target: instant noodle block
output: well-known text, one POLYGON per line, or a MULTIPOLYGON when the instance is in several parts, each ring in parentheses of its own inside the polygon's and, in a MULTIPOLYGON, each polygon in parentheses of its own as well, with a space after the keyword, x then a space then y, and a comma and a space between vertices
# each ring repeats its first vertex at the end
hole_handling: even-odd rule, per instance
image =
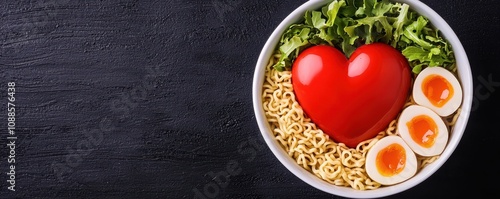
POLYGON ((402 192, 422 183, 438 170, 449 158, 462 138, 468 121, 472 104, 472 75, 467 55, 460 41, 453 30, 440 15, 419 0, 382 1, 378 0, 310 0, 298 7, 281 22, 267 40, 257 60, 253 81, 253 107, 261 135, 276 158, 293 174, 311 186, 334 195, 351 198, 375 198, 389 196, 402 192))

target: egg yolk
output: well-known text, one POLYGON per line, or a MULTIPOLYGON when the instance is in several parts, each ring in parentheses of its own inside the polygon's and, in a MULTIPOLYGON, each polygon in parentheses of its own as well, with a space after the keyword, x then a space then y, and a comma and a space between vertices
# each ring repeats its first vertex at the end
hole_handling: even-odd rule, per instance
POLYGON ((441 107, 449 101, 453 95, 453 88, 449 81, 443 77, 439 75, 430 75, 424 79, 422 85, 422 90, 424 94, 434 106, 439 107, 441 107))
POLYGON ((433 146, 436 138, 438 134, 437 126, 433 119, 430 117, 426 115, 418 115, 406 123, 407 127, 408 127, 409 133, 414 142, 425 148, 429 148, 433 146))
POLYGON ((389 177, 395 175, 399 173, 404 169, 406 161, 406 151, 401 145, 394 143, 380 150, 377 155, 376 160, 377 169, 381 175, 389 177))

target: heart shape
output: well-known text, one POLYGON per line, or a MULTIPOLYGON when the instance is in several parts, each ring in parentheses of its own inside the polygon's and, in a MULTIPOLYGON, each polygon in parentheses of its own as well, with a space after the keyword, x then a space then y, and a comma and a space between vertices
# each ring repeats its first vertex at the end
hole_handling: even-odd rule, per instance
POLYGON ((384 43, 373 43, 358 47, 348 60, 342 52, 331 46, 321 45, 309 47, 299 54, 292 67, 292 83, 297 100, 305 112, 317 126, 337 142, 343 143, 350 147, 356 147, 360 142, 374 137, 388 126, 391 121, 400 113, 408 97, 411 84, 411 77, 410 68, 406 59, 398 50, 384 43))

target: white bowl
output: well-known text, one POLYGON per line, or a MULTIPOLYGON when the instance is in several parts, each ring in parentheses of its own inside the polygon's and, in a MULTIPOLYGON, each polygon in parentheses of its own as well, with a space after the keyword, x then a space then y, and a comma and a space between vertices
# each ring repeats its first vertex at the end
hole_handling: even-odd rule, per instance
POLYGON ((296 163, 294 159, 290 157, 274 138, 274 136, 267 121, 262 104, 262 89, 265 73, 265 68, 270 58, 273 54, 282 34, 288 26, 300 20, 303 16, 306 10, 315 10, 325 5, 331 1, 315 0, 310 0, 296 9, 281 22, 271 35, 265 44, 261 52, 256 65, 253 82, 253 104, 257 122, 264 139, 271 150, 277 158, 289 171, 308 184, 320 190, 334 195, 351 198, 375 198, 393 195, 409 189, 421 183, 438 170, 449 158, 459 143, 465 130, 470 113, 472 102, 473 91, 472 78, 470 66, 466 53, 460 41, 454 32, 444 19, 439 14, 423 3, 417 0, 398 0, 393 2, 407 3, 411 9, 428 18, 433 25, 440 30, 443 35, 452 45, 457 64, 458 78, 462 84, 463 94, 463 102, 458 120, 450 133, 449 141, 444 151, 438 159, 418 172, 417 174, 408 180, 398 184, 380 188, 373 190, 358 190, 348 187, 341 187, 330 184, 304 169, 296 163))

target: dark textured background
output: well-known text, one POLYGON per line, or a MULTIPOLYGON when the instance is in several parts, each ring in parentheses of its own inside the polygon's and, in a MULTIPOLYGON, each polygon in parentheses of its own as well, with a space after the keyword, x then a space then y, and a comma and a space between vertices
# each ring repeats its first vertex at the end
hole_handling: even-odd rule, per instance
MULTIPOLYGON (((0 150, 0 198, 193 198, 200 191, 217 183, 214 176, 230 167, 236 169, 230 179, 218 186, 218 194, 211 190, 217 198, 338 198, 311 187, 286 170, 264 144, 253 115, 251 89, 254 67, 261 49, 274 28, 293 10, 306 1, 282 0, 259 1, 229 0, 146 1, 130 0, 101 1, 65 0, 27 1, 2 0, 0 4, 0 100, 1 145, 0 150), (7 136, 7 84, 10 80, 16 82, 16 192, 8 191, 7 136)), ((449 22, 463 44, 471 63, 475 88, 479 90, 474 96, 477 100, 464 136, 456 151, 437 173, 416 187, 398 194, 393 198, 414 198, 455 197, 470 193, 482 195, 493 192, 499 175, 498 153, 499 83, 486 85, 484 79, 500 83, 499 18, 499 2, 494 0, 471 1, 465 0, 423 1, 449 22)))

